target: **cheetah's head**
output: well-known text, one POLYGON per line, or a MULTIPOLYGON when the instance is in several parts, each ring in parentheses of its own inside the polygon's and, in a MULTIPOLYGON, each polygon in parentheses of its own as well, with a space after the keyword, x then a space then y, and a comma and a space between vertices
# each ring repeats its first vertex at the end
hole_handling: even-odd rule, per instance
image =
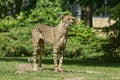
POLYGON ((63 16, 62 19, 63 22, 65 26, 69 26, 73 24, 73 21, 74 17, 66 15, 67 16, 63 16))

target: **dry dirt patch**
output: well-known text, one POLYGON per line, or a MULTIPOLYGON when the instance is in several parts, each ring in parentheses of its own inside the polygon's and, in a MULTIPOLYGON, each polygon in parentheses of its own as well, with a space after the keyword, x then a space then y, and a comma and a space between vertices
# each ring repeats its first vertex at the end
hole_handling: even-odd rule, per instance
POLYGON ((26 72, 27 71, 31 71, 33 68, 32 64, 21 64, 17 66, 16 67, 16 73, 18 74, 22 74, 26 72))
MULTIPOLYGON (((31 63, 27 64, 20 64, 16 66, 16 73, 18 74, 22 74, 26 72, 27 71, 32 71, 33 69, 33 64, 29 64, 31 63)), ((64 70, 62 70, 66 72, 70 72, 74 73, 72 72, 83 73, 88 73, 95 74, 93 73, 99 74, 102 72, 93 71, 89 71, 85 70, 81 71, 70 71, 72 70, 68 71, 64 70)), ((42 70, 51 70, 53 69, 49 69, 45 68, 42 70)))
POLYGON ((82 77, 78 78, 64 78, 60 80, 86 80, 85 77, 82 77))

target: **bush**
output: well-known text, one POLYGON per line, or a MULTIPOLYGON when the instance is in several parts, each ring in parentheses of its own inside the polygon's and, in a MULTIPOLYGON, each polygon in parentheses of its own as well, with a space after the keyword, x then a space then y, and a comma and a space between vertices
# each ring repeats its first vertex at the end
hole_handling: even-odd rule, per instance
POLYGON ((110 21, 112 19, 116 21, 114 24, 104 29, 104 32, 106 32, 108 38, 109 44, 105 46, 106 57, 107 56, 108 56, 112 58, 120 57, 120 11, 119 13, 120 7, 120 2, 119 4, 115 6, 115 7, 110 10, 110 21))
POLYGON ((25 19, 27 18, 25 14, 25 12, 20 12, 19 16, 18 16, 15 18, 11 16, 8 16, 3 19, 0 19, 0 32, 9 32, 11 28, 16 28, 30 25, 31 24, 27 23, 25 19))
POLYGON ((32 55, 32 50, 31 37, 29 28, 25 27, 27 28, 23 28, 19 27, 21 28, 15 28, 11 29, 9 33, 1 33, 0 36, 1 34, 0 45, 1 43, 0 48, 1 49, 0 52, 1 56, 28 56, 32 55))
POLYGON ((34 23, 39 23, 37 22, 43 23, 48 25, 53 26, 57 25, 59 23, 60 17, 62 14, 66 14, 70 12, 66 11, 63 11, 61 5, 61 1, 59 0, 53 0, 55 1, 51 0, 38 0, 37 5, 36 3, 36 8, 32 10, 31 9, 31 14, 29 16, 28 21, 34 23))
POLYGON ((18 23, 19 22, 12 17, 8 16, 4 19, 1 19, 0 22, 0 32, 8 32, 10 28, 11 28, 17 25, 18 23))
POLYGON ((69 33, 69 37, 66 50, 67 56, 72 57, 77 57, 75 58, 80 57, 85 58, 98 57, 103 55, 104 54, 103 52, 103 48, 102 46, 106 44, 107 44, 107 43, 104 38, 97 35, 96 34, 95 30, 87 26, 85 26, 85 25, 82 21, 80 24, 72 26, 70 29, 69 33))

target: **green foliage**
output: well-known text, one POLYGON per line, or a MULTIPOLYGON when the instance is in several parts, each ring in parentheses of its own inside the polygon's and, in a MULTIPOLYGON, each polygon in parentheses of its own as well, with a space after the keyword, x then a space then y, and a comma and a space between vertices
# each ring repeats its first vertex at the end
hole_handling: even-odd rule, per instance
POLYGON ((9 31, 9 29, 13 27, 18 25, 20 23, 12 17, 8 16, 3 20, 4 19, 0 19, 0 32, 5 32, 9 31))
POLYGON ((72 26, 69 32, 69 37, 67 45, 66 53, 68 53, 69 57, 80 57, 80 56, 84 58, 95 57, 96 57, 100 56, 104 54, 102 50, 103 48, 102 49, 103 43, 105 46, 106 42, 105 39, 101 37, 96 35, 94 30, 91 28, 87 26, 85 26, 85 25, 82 21, 81 23, 76 25, 72 26))
POLYGON ((66 12, 62 11, 61 5, 61 1, 59 0, 51 1, 53 0, 49 1, 51 0, 39 0, 36 5, 36 8, 32 10, 31 11, 31 15, 30 13, 28 21, 36 23, 37 22, 43 23, 48 25, 55 26, 57 24, 58 24, 60 17, 62 14, 69 13, 65 11, 66 12))
POLYGON ((5 32, 9 31, 10 28, 25 26, 29 26, 31 24, 41 23, 49 25, 54 26, 58 24, 60 20, 60 16, 63 14, 71 14, 67 11, 62 11, 61 4, 60 5, 61 1, 59 0, 52 1, 46 0, 38 0, 36 6, 36 8, 35 9, 31 9, 31 11, 29 12, 21 12, 17 15, 16 16, 15 18, 11 17, 10 16, 5 18, 6 19, 1 19, 0 24, 0 32, 5 32))
POLYGON ((14 4, 15 0, 8 0, 10 1, 6 0, 0 0, 0 11, 1 9, 0 14, 0 19, 2 16, 2 18, 9 14, 9 12, 12 12, 13 2, 14 4))
POLYGON ((110 10, 110 14, 111 12, 110 17, 110 18, 118 22, 120 21, 120 17, 119 13, 120 15, 119 9, 120 11, 120 3, 118 4, 113 8, 110 10))
POLYGON ((120 3, 120 1, 118 0, 109 0, 107 6, 109 6, 111 8, 115 7, 116 5, 120 3))
POLYGON ((1 36, 0 43, 1 44, 0 47, 0 55, 3 56, 28 56, 32 55, 32 45, 30 32, 29 28, 25 27, 27 28, 16 28, 10 29, 12 30, 8 33, 1 33, 0 36, 1 36))
POLYGON ((112 19, 116 21, 114 24, 106 28, 105 29, 104 31, 106 32, 109 42, 109 44, 105 46, 106 55, 112 57, 112 58, 119 57, 120 57, 120 11, 119 13, 120 7, 120 2, 119 4, 115 6, 115 7, 111 9, 110 14, 111 12, 110 17, 110 21, 112 19))
POLYGON ((27 16, 26 16, 25 12, 20 12, 20 15, 15 18, 10 16, 5 17, 7 18, 1 19, 0 20, 0 32, 9 32, 10 29, 13 28, 21 27, 31 25, 27 22, 26 21, 27 16))

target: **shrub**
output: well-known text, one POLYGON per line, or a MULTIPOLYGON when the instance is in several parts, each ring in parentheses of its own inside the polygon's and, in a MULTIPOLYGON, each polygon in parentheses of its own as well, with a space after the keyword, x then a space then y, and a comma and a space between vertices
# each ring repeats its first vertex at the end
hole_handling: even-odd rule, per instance
POLYGON ((68 40, 66 52, 69 57, 77 57, 75 58, 79 57, 86 58, 95 57, 102 56, 104 54, 102 49, 104 48, 102 46, 106 44, 107 43, 104 38, 97 35, 96 34, 95 30, 94 29, 87 26, 86 27, 82 21, 80 24, 72 26, 69 32, 69 38, 68 40))
POLYGON ((16 17, 18 18, 16 18, 9 16, 5 17, 4 19, 0 19, 0 32, 9 32, 11 28, 15 28, 15 27, 19 28, 18 27, 28 26, 27 22, 24 20, 27 18, 25 14, 25 12, 21 12, 19 16, 16 17))
POLYGON ((11 29, 9 33, 1 33, 0 45, 1 43, 0 47, 1 51, 0 49, 1 56, 28 56, 32 55, 32 50, 31 37, 29 28, 25 27, 26 28, 19 27, 21 28, 15 28, 11 29))
POLYGON ((0 22, 0 32, 8 32, 10 28, 11 28, 18 24, 18 23, 19 22, 12 17, 8 16, 4 19, 1 19, 0 22))
POLYGON ((70 13, 66 11, 63 11, 61 5, 61 1, 59 0, 53 0, 55 1, 51 0, 38 0, 37 5, 36 3, 36 8, 32 10, 31 9, 31 14, 29 16, 28 21, 34 23, 38 23, 38 22, 46 24, 52 26, 54 26, 58 24, 60 19, 60 16, 63 14, 70 13))
POLYGON ((109 44, 105 46, 106 57, 107 56, 108 56, 112 58, 120 57, 120 17, 119 13, 120 15, 119 9, 120 11, 120 2, 119 4, 115 6, 115 7, 110 10, 110 21, 111 19, 115 20, 115 23, 112 25, 104 29, 104 32, 106 32, 108 38, 109 44))

